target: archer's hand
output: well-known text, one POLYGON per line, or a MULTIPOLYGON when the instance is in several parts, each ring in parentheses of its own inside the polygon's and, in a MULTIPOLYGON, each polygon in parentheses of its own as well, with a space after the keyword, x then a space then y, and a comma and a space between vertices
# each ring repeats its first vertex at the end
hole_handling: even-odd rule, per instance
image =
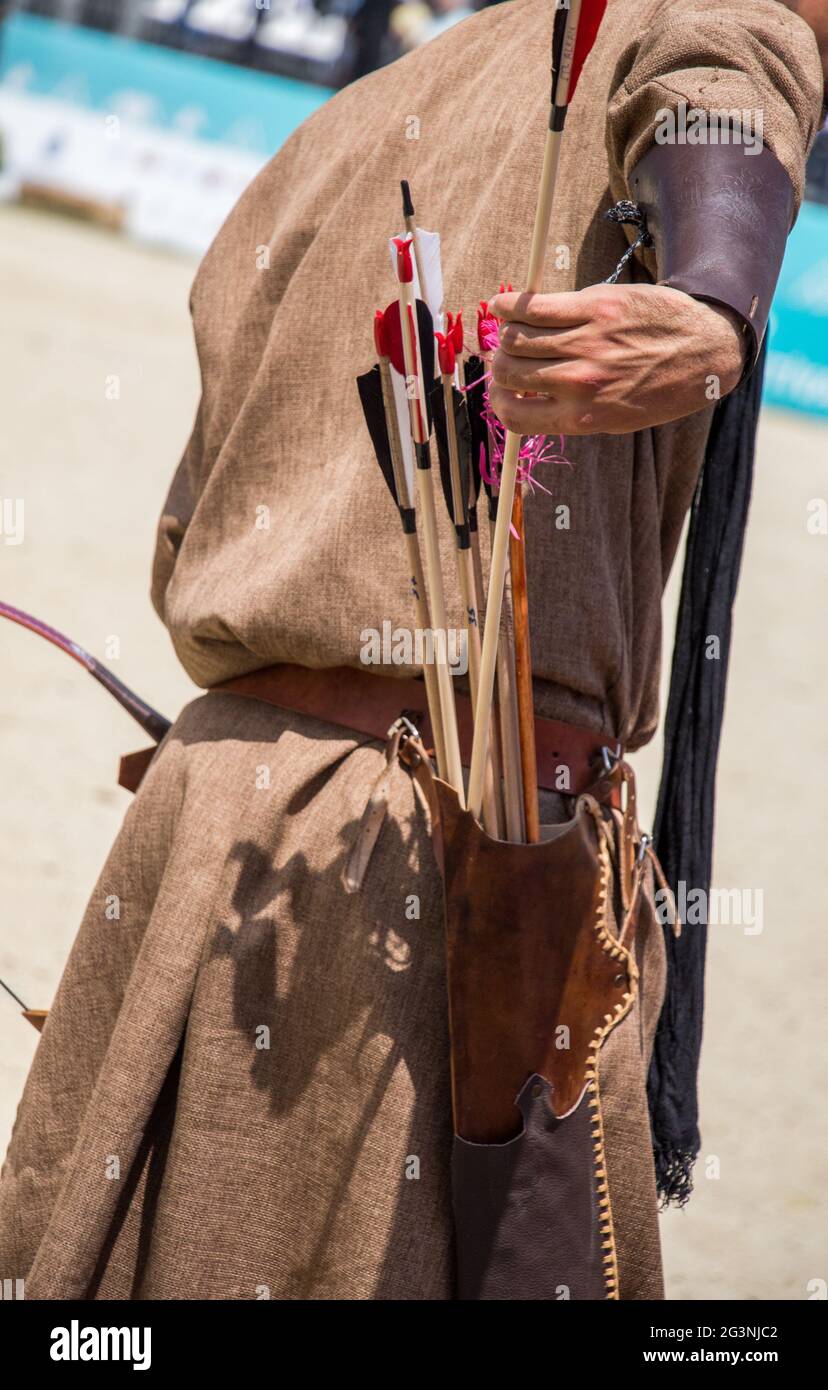
POLYGON ((560 435, 623 434, 681 418, 704 408, 733 389, 743 374, 745 346, 736 318, 730 311, 696 300, 675 289, 651 285, 601 285, 574 292, 536 295, 500 293, 490 303, 490 312, 501 319, 500 346, 493 356, 491 405, 506 428, 523 435, 560 435), (541 394, 521 398, 521 392, 541 394))

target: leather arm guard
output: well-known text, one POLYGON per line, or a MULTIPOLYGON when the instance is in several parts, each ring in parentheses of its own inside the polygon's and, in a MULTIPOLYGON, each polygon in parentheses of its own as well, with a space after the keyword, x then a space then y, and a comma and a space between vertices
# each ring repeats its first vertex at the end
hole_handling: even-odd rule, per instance
POLYGON ((756 155, 747 155, 742 145, 653 145, 632 172, 629 193, 645 214, 654 243, 658 282, 733 311, 741 322, 746 346, 746 375, 754 366, 760 351, 794 213, 795 193, 786 170, 766 146, 756 155))

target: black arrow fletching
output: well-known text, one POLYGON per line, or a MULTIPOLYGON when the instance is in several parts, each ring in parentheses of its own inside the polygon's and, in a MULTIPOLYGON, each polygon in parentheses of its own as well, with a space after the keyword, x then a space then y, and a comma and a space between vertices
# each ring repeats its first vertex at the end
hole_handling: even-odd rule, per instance
POLYGON ((560 6, 556 9, 552 35, 551 88, 550 105, 554 108, 556 104, 556 96, 560 72, 562 55, 565 35, 570 13, 568 3, 560 6))
POLYGON ((417 313, 417 322, 420 346, 420 351, 425 389, 427 408, 431 385, 435 376, 435 340, 432 314, 424 301, 418 299, 416 303, 417 313))
POLYGON ((491 477, 490 443, 488 429, 481 413, 484 407, 485 377, 487 366, 479 356, 471 355, 464 364, 464 374, 466 385, 467 415, 470 440, 469 461, 475 498, 479 497, 480 487, 482 482, 490 502, 490 515, 493 515, 492 506, 497 500, 490 483, 486 482, 481 472, 481 457, 485 459, 486 471, 491 477))
POLYGON ((448 512, 458 532, 466 530, 466 511, 469 495, 470 437, 469 425, 464 397, 457 389, 452 389, 460 478, 460 514, 456 515, 451 476, 451 467, 447 429, 445 399, 442 380, 438 379, 430 394, 430 406, 437 446, 440 475, 443 493, 448 512))
POLYGON ((379 364, 375 364, 369 371, 357 377, 357 385, 364 416, 378 465, 394 501, 399 507, 400 503, 397 493, 385 409, 379 364))

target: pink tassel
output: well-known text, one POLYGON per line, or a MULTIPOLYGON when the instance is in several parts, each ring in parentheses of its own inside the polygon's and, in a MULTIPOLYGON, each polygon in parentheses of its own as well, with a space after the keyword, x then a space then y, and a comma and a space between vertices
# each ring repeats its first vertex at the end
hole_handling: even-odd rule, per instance
MULTIPOLYGON (((517 476, 519 483, 548 492, 533 474, 540 464, 565 464, 571 467, 571 462, 564 456, 565 436, 537 436, 524 437, 519 451, 517 476)), ((506 430, 490 405, 489 386, 484 389, 484 407, 480 415, 488 427, 491 444, 491 468, 486 464, 485 457, 481 450, 481 474, 488 485, 499 489, 500 475, 504 453, 506 430)), ((492 352, 499 346, 499 321, 492 315, 480 315, 478 329, 478 339, 482 350, 492 352)), ((481 380, 489 381, 491 374, 487 372, 481 380)))

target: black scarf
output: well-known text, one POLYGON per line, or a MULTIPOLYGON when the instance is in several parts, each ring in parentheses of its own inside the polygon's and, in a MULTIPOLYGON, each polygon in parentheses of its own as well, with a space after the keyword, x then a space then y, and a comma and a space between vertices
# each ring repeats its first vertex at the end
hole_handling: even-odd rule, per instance
MULTIPOLYGON (((764 347, 753 373, 716 407, 702 471, 692 504, 675 639, 665 728, 663 764, 654 831, 655 848, 668 881, 675 892, 680 882, 709 894, 712 864, 716 767, 724 707, 734 601, 738 582, 751 493, 756 434, 765 362, 764 347), (719 659, 707 659, 706 642, 711 635, 719 639, 719 659)), ((702 1032, 707 926, 685 924, 677 940, 669 923, 664 925, 668 967, 667 993, 659 1022, 648 1080, 648 1091, 658 1190, 665 1203, 685 1204, 692 1189, 692 1167, 699 1150, 697 1078, 702 1032)))

